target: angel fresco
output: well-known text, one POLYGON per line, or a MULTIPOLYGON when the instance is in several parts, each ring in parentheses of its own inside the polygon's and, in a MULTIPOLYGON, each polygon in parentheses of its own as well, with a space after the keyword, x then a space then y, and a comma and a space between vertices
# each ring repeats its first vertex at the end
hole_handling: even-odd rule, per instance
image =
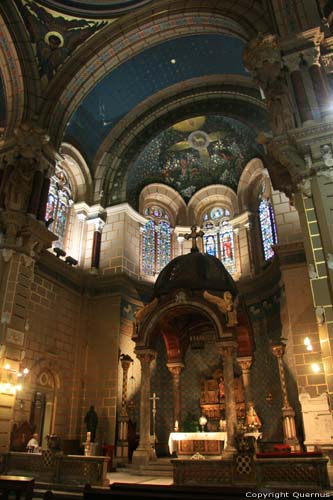
POLYGON ((58 69, 72 52, 88 38, 107 23, 105 22, 96 22, 77 19, 68 20, 59 15, 53 15, 48 11, 29 0, 21 4, 21 12, 28 29, 33 43, 35 43, 39 72, 44 88, 55 75, 58 69))

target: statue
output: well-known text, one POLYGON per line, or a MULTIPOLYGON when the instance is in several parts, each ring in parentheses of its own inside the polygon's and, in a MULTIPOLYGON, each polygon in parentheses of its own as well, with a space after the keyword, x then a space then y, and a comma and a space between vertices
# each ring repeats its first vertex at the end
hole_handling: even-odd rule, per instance
POLYGON ((249 403, 249 408, 246 415, 246 424, 248 429, 251 430, 257 430, 261 428, 261 422, 256 412, 252 403, 249 403))
POLYGON ((84 421, 86 424, 87 433, 90 433, 90 441, 95 443, 97 424, 98 426, 98 417, 96 412, 94 408, 94 406, 91 406, 84 419, 84 421))

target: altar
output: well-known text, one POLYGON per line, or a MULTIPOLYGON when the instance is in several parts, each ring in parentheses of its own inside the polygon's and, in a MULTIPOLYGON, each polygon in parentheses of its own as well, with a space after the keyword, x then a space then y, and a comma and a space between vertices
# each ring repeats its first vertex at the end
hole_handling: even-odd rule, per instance
POLYGON ((221 455, 221 454, 227 443, 227 432, 174 432, 169 435, 168 445, 170 454, 175 452, 179 455, 192 455, 197 452, 203 455, 221 455))

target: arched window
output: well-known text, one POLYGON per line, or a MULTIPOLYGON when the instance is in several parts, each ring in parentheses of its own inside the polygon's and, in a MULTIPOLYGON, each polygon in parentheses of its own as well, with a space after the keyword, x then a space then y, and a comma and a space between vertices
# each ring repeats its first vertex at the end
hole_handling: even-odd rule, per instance
POLYGON ((262 199, 259 204, 258 210, 259 214, 259 218, 263 249, 265 261, 269 259, 275 254, 272 248, 273 245, 277 244, 277 236, 275 220, 273 208, 269 200, 262 199))
POLYGON ((169 220, 169 216, 162 208, 155 206, 146 209, 144 215, 149 218, 149 219, 143 227, 141 231, 142 233, 142 244, 141 269, 142 273, 148 276, 153 276, 161 271, 168 263, 171 259, 171 231, 172 231, 169 220))
POLYGON ((53 247, 59 247, 63 249, 69 212, 71 206, 73 202, 72 197, 72 190, 66 174, 63 169, 57 166, 55 175, 51 177, 47 204, 46 209, 45 221, 50 223, 48 224, 49 229, 58 236, 58 240, 53 243, 53 247))
POLYGON ((230 215, 230 211, 222 207, 215 207, 203 215, 203 228, 205 233, 203 239, 205 252, 220 259, 230 274, 234 274, 236 271, 236 266, 233 228, 229 221, 230 215))

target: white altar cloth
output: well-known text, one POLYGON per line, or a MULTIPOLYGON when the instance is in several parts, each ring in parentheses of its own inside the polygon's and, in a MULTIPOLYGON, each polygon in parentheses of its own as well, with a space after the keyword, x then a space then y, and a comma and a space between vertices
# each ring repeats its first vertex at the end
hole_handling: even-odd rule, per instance
POLYGON ((177 446, 175 442, 185 440, 200 440, 205 441, 209 440, 222 441, 224 442, 223 448, 225 448, 227 443, 227 432, 174 432, 169 435, 168 445, 170 453, 171 454, 177 450, 177 446))

